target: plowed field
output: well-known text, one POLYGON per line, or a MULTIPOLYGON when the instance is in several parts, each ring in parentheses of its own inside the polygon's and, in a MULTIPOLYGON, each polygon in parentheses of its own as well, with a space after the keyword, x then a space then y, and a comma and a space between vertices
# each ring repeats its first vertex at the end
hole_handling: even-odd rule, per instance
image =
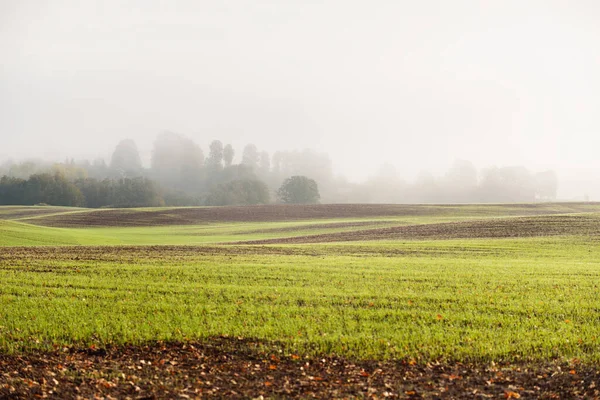
POLYGON ((600 211, 600 205, 595 203, 565 203, 563 204, 533 204, 511 205, 475 206, 435 205, 358 205, 354 204, 298 205, 275 205, 232 207, 204 207, 161 209, 117 209, 95 210, 78 213, 69 213, 32 219, 28 222, 40 225, 56 227, 79 227, 102 226, 127 227, 138 226, 189 225, 207 224, 213 222, 263 222, 352 218, 416 217, 447 216, 467 216, 478 217, 524 215, 545 215, 581 212, 600 211))
POLYGON ((595 398, 599 396, 600 371, 592 366, 577 363, 517 364, 493 364, 479 365, 467 363, 444 364, 440 363, 418 364, 410 360, 391 362, 349 360, 341 357, 310 358, 292 354, 270 353, 256 348, 256 343, 240 340, 216 338, 210 341, 199 343, 159 343, 143 346, 110 347, 105 349, 69 349, 48 353, 37 353, 26 356, 0 356, 0 393, 0 398, 15 399, 46 398, 68 399, 85 398, 261 398, 435 398, 539 398, 548 399, 595 398))
POLYGON ((600 398, 600 204, 522 204, 518 205, 335 205, 111 210, 85 210, 15 207, 0 209, 0 399, 54 398, 58 399, 117 398, 524 398, 600 398))
POLYGON ((420 240, 443 239, 506 238, 555 236, 573 235, 594 236, 600 235, 600 216, 578 216, 558 216, 497 218, 480 221, 473 221, 414 225, 351 231, 328 234, 301 236, 253 241, 245 242, 256 244, 308 243, 318 243, 352 241, 393 240, 420 240))

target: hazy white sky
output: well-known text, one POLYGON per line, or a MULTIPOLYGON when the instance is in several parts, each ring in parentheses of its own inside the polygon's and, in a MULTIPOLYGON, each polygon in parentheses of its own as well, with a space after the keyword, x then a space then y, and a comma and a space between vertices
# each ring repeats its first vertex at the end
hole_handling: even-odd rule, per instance
POLYGON ((590 176, 600 169, 600 4, 597 0, 557 1, 546 0, 358 1, 206 1, 86 1, 0 0, 0 158, 35 156, 50 158, 108 156, 120 138, 134 138, 146 159, 157 132, 170 130, 191 136, 206 149, 213 138, 233 143, 237 150, 250 141, 265 150, 308 148, 329 152, 338 171, 355 178, 366 177, 386 161, 395 165, 403 176, 412 177, 423 167, 440 174, 456 159, 469 159, 478 166, 523 164, 533 170, 555 168, 566 179, 585 169, 590 176))

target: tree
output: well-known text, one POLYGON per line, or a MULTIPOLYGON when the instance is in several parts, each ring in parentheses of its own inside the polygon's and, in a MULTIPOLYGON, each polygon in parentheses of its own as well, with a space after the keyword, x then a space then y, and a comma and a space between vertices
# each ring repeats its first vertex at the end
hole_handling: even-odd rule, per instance
POLYGON ((268 188, 264 182, 257 180, 241 179, 218 185, 212 189, 206 200, 206 205, 212 206, 235 205, 246 205, 265 204, 269 202, 269 192, 268 188))
POLYGON ((484 170, 479 190, 480 201, 487 202, 534 202, 536 191, 534 178, 525 167, 519 166, 513 166, 511 167, 504 167, 500 168, 496 167, 489 168, 484 170))
POLYGON ((226 183, 230 181, 237 180, 254 180, 258 179, 255 173, 252 168, 242 164, 236 164, 223 169, 220 175, 220 183, 226 183))
POLYGON ((183 151, 180 168, 180 185, 190 191, 197 191, 200 189, 202 177, 202 169, 204 162, 204 155, 202 149, 194 142, 190 139, 184 137, 183 144, 183 151))
POLYGON ((136 176, 140 174, 142 167, 141 159, 136 145, 134 141, 129 139, 124 139, 116 147, 111 157, 110 168, 118 173, 122 176, 136 176))
POLYGON ((418 173, 417 178, 413 186, 413 190, 409 197, 409 202, 422 203, 434 203, 439 202, 438 198, 440 193, 438 181, 429 171, 423 170, 418 173))
POLYGON ((259 154, 257 148, 254 144, 249 144, 244 147, 242 158, 242 164, 246 165, 255 169, 257 168, 259 159, 259 154))
POLYGON ((50 168, 50 164, 42 161, 26 161, 18 164, 13 164, 9 166, 8 176, 18 178, 24 179, 28 179, 31 175, 36 174, 42 173, 50 168))
POLYGON ((271 170, 272 174, 281 179, 285 177, 294 176, 309 176, 323 184, 329 185, 333 181, 332 165, 328 155, 324 153, 318 153, 308 149, 301 151, 281 151, 275 152, 272 159, 271 170))
POLYGON ((265 175, 269 174, 271 165, 270 164, 270 157, 268 152, 266 151, 262 151, 259 156, 259 167, 261 175, 265 175))
MULTIPOLYGON (((400 201, 404 190, 404 184, 399 178, 396 168, 391 164, 387 163, 383 163, 379 168, 376 174, 368 179, 361 185, 363 189, 363 193, 360 194, 361 202, 376 203, 396 203, 400 201)), ((355 188, 355 195, 359 194, 355 188)))
POLYGON ((88 169, 88 175, 90 178, 103 179, 108 177, 109 175, 108 171, 108 167, 104 159, 98 158, 93 161, 91 165, 88 169))
POLYGON ((50 172, 54 172, 58 173, 63 176, 70 181, 74 181, 80 179, 84 179, 88 177, 88 171, 89 167, 81 166, 74 163, 64 163, 58 164, 58 163, 53 165, 50 172))
POLYGON ((137 177, 132 179, 126 178, 114 182, 114 189, 113 196, 111 200, 111 205, 115 207, 151 207, 164 206, 164 201, 160 195, 156 186, 151 180, 141 177, 137 177))
POLYGON ((0 180, 0 205, 19 205, 26 204, 24 196, 25 189, 27 182, 25 179, 11 177, 4 175, 0 180))
POLYGON ((441 193, 440 201, 446 203, 463 203, 473 201, 476 194, 478 183, 478 173, 476 168, 471 162, 463 160, 456 160, 440 183, 439 189, 441 193))
POLYGON ((272 158, 272 170, 273 174, 278 175, 279 175, 281 171, 282 153, 278 151, 276 152, 275 152, 272 158))
POLYGON ((101 181, 91 178, 78 180, 74 183, 82 193, 85 199, 86 206, 91 208, 107 206, 116 207, 147 207, 164 206, 165 203, 156 184, 147 178, 139 177, 134 178, 106 179, 101 181))
POLYGON ((69 181, 57 171, 53 174, 33 174, 24 184, 21 204, 30 205, 41 203, 58 206, 85 206, 85 199, 79 188, 69 181))
POLYGON ((473 164, 469 161, 463 160, 456 160, 446 174, 445 179, 447 183, 461 190, 469 189, 469 190, 477 186, 478 182, 478 175, 477 170, 473 164))
POLYGON ((206 163, 208 167, 214 170, 221 170, 224 156, 224 150, 222 142, 218 140, 211 141, 210 148, 209 157, 207 158, 206 163))
POLYGON ((114 192, 113 181, 109 179, 105 179, 100 181, 94 178, 88 178, 86 179, 80 179, 74 182, 82 193, 85 199, 85 206, 91 208, 97 208, 105 206, 112 205, 112 197, 114 192))
POLYGON ((235 152, 231 144, 228 144, 224 147, 223 152, 223 157, 225 165, 225 167, 228 167, 232 165, 233 160, 235 152))
POLYGON ((166 132, 159 135, 155 141, 152 155, 151 164, 152 174, 159 183, 169 188, 178 189, 184 189, 187 191, 197 191, 201 177, 202 167, 204 163, 204 156, 200 147, 190 139, 178 134, 169 132, 166 132))
POLYGON ((278 190, 277 193, 278 198, 284 203, 291 204, 311 204, 318 203, 320 196, 316 181, 305 176, 293 176, 286 179, 278 190))

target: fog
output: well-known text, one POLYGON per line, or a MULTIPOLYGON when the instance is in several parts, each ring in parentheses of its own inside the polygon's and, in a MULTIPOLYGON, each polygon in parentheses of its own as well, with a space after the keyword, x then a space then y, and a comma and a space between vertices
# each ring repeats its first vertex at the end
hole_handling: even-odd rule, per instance
POLYGON ((554 169, 559 177, 558 199, 600 199, 600 32, 600 4, 596 1, 356 1, 105 1, 101 2, 2 0, 0 6, 0 160, 34 158, 49 160, 109 158, 121 139, 134 139, 144 165, 149 168, 153 143, 161 131, 182 133, 199 145, 208 156, 210 142, 217 139, 236 148, 236 163, 240 162, 243 147, 249 143, 269 152, 309 149, 329 155, 334 173, 357 183, 379 175, 383 164, 394 168, 400 180, 414 181, 426 171, 437 177, 444 176, 458 160, 468 160, 481 171, 491 167, 524 166, 533 173, 554 169))

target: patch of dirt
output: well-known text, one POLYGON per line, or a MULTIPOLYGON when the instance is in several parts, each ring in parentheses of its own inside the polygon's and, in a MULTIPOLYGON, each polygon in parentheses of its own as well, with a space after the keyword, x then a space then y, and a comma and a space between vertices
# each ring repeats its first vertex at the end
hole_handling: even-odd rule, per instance
POLYGON ((600 373, 597 366, 579 364, 576 359, 572 363, 520 364, 417 363, 414 359, 392 362, 368 361, 355 361, 339 357, 318 357, 308 358, 276 351, 268 352, 256 342, 237 339, 216 338, 204 342, 190 343, 156 343, 152 345, 60 350, 50 353, 39 353, 15 355, 0 355, 0 399, 56 398, 61 399, 105 398, 164 399, 179 398, 348 398, 502 398, 506 399, 533 398, 539 399, 596 398, 600 396, 600 373))
POLYGON ((59 227, 104 226, 151 226, 174 225, 193 225, 214 222, 250 222, 283 221, 311 219, 350 218, 407 215, 428 215, 432 212, 424 206, 380 205, 341 205, 327 204, 325 205, 269 205, 226 207, 194 207, 188 208, 136 210, 122 209, 95 210, 83 213, 66 214, 33 219, 28 222, 40 225, 59 227))
POLYGON ((383 217, 464 215, 465 211, 469 215, 487 215, 491 210, 499 215, 531 215, 550 214, 596 210, 598 205, 590 203, 567 203, 563 204, 531 204, 517 205, 513 204, 484 206, 434 205, 394 205, 372 204, 329 204, 307 205, 270 205, 223 207, 198 207, 163 209, 148 209, 144 210, 118 209, 93 210, 86 212, 55 215, 27 220, 26 222, 45 226, 60 227, 125 226, 195 225, 213 222, 252 222, 285 221, 312 219, 354 218, 383 217))
POLYGON ((595 216, 573 215, 561 216, 525 217, 501 218, 484 220, 402 226, 313 235, 239 242, 247 244, 280 244, 303 243, 317 243, 351 241, 388 240, 416 240, 439 239, 499 238, 549 236, 576 235, 585 235, 596 236, 600 235, 600 218, 595 216))
POLYGON ((269 246, 244 245, 236 246, 177 246, 166 245, 162 246, 48 246, 14 247, 0 248, 0 266, 15 264, 27 269, 33 262, 46 264, 50 261, 107 261, 123 264, 135 264, 143 260, 161 260, 165 262, 172 260, 179 260, 183 258, 196 258, 219 255, 225 256, 268 255, 323 255, 323 252, 312 249, 269 246))
POLYGON ((168 246, 159 246, 57 246, 7 247, 0 250, 0 271, 18 269, 22 271, 59 274, 72 274, 74 270, 98 262, 109 262, 116 265, 134 265, 150 261, 154 262, 158 260, 164 264, 177 263, 184 259, 188 261, 205 259, 209 257, 220 257, 230 259, 237 257, 245 257, 258 255, 283 256, 324 257, 334 254, 357 257, 416 257, 425 256, 429 257, 470 254, 475 257, 487 254, 494 251, 486 249, 458 248, 441 250, 437 248, 403 249, 360 246, 333 246, 325 249, 301 246, 296 247, 265 245, 203 246, 168 246), (71 263, 75 262, 79 267, 68 268, 64 267, 64 262, 71 263))
POLYGON ((272 233, 286 233, 309 230, 328 229, 340 229, 358 227, 366 226, 387 225, 395 223, 397 221, 383 220, 375 220, 371 221, 345 222, 326 223, 318 224, 300 225, 289 227, 273 228, 250 231, 246 231, 239 234, 242 235, 272 233))

